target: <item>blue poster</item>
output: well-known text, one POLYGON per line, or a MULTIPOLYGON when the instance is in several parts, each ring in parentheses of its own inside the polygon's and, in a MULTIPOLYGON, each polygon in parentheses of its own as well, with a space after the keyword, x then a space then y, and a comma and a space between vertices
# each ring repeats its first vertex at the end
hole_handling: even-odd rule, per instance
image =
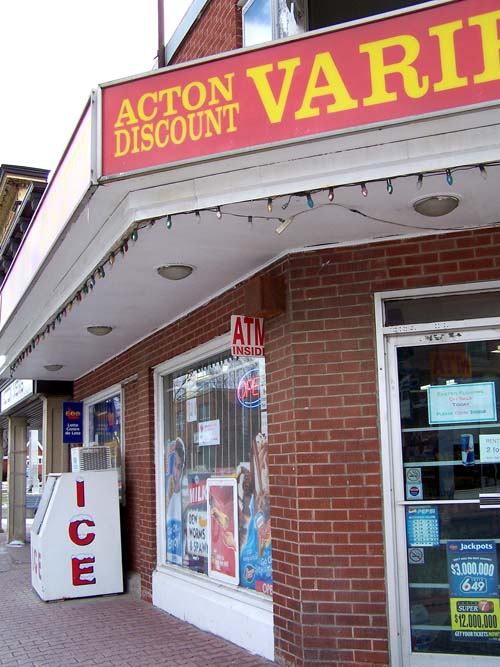
POLYGON ((498 597, 498 581, 496 543, 491 540, 463 540, 461 541, 448 541, 447 546, 448 570, 450 593, 450 597, 457 598, 498 597))
POLYGON ((408 547, 426 547, 439 546, 440 542, 438 507, 406 507, 406 524, 408 547))
POLYGON ((254 496, 250 501, 250 516, 247 528, 245 541, 240 551, 240 586, 253 589, 272 596, 272 550, 270 534, 270 526, 266 523, 262 512, 254 513, 254 496))
POLYGON ((73 444, 83 444, 83 402, 63 402, 63 435, 62 439, 64 443, 73 444))

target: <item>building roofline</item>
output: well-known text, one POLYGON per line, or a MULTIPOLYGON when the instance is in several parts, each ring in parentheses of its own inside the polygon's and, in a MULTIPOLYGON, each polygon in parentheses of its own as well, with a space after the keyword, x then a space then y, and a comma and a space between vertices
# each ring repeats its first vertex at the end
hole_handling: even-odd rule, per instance
POLYGON ((174 56, 176 52, 193 26, 200 17, 209 1, 210 0, 193 0, 165 47, 165 61, 167 65, 174 56))

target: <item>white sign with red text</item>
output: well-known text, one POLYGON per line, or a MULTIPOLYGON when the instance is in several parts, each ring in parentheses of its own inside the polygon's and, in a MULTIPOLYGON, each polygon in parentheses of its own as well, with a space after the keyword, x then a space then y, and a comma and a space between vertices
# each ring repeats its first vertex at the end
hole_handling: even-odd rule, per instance
POLYGON ((41 599, 46 601, 69 598, 76 598, 123 592, 123 584, 117 470, 102 470, 49 475, 31 531, 31 550, 32 584, 41 599))
POLYGON ((241 315, 231 315, 231 352, 233 356, 242 356, 263 357, 265 352, 264 345, 264 319, 260 318, 241 315))

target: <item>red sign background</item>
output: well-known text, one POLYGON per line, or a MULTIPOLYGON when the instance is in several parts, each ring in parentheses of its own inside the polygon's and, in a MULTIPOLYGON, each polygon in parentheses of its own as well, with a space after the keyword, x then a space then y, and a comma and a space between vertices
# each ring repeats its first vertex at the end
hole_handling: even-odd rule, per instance
POLYGON ((348 28, 339 29, 251 51, 244 51, 198 64, 172 69, 102 88, 102 177, 114 176, 197 158, 282 142, 308 136, 333 133, 347 129, 492 102, 500 99, 499 35, 500 0, 459 0, 454 2, 348 28))

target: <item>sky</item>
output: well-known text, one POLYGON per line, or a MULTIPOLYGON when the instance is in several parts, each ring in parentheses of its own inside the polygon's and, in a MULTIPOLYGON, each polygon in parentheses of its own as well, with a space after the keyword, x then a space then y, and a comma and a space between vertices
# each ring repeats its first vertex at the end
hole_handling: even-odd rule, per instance
MULTIPOLYGON (((0 61, 1 65, 0 140, 0 164, 10 164, 47 169, 54 171, 89 98, 92 89, 101 83, 156 69, 158 47, 157 0, 24 0, 20 2, 0 0, 0 61)), ((164 0, 166 42, 184 14, 191 0, 164 0)))

